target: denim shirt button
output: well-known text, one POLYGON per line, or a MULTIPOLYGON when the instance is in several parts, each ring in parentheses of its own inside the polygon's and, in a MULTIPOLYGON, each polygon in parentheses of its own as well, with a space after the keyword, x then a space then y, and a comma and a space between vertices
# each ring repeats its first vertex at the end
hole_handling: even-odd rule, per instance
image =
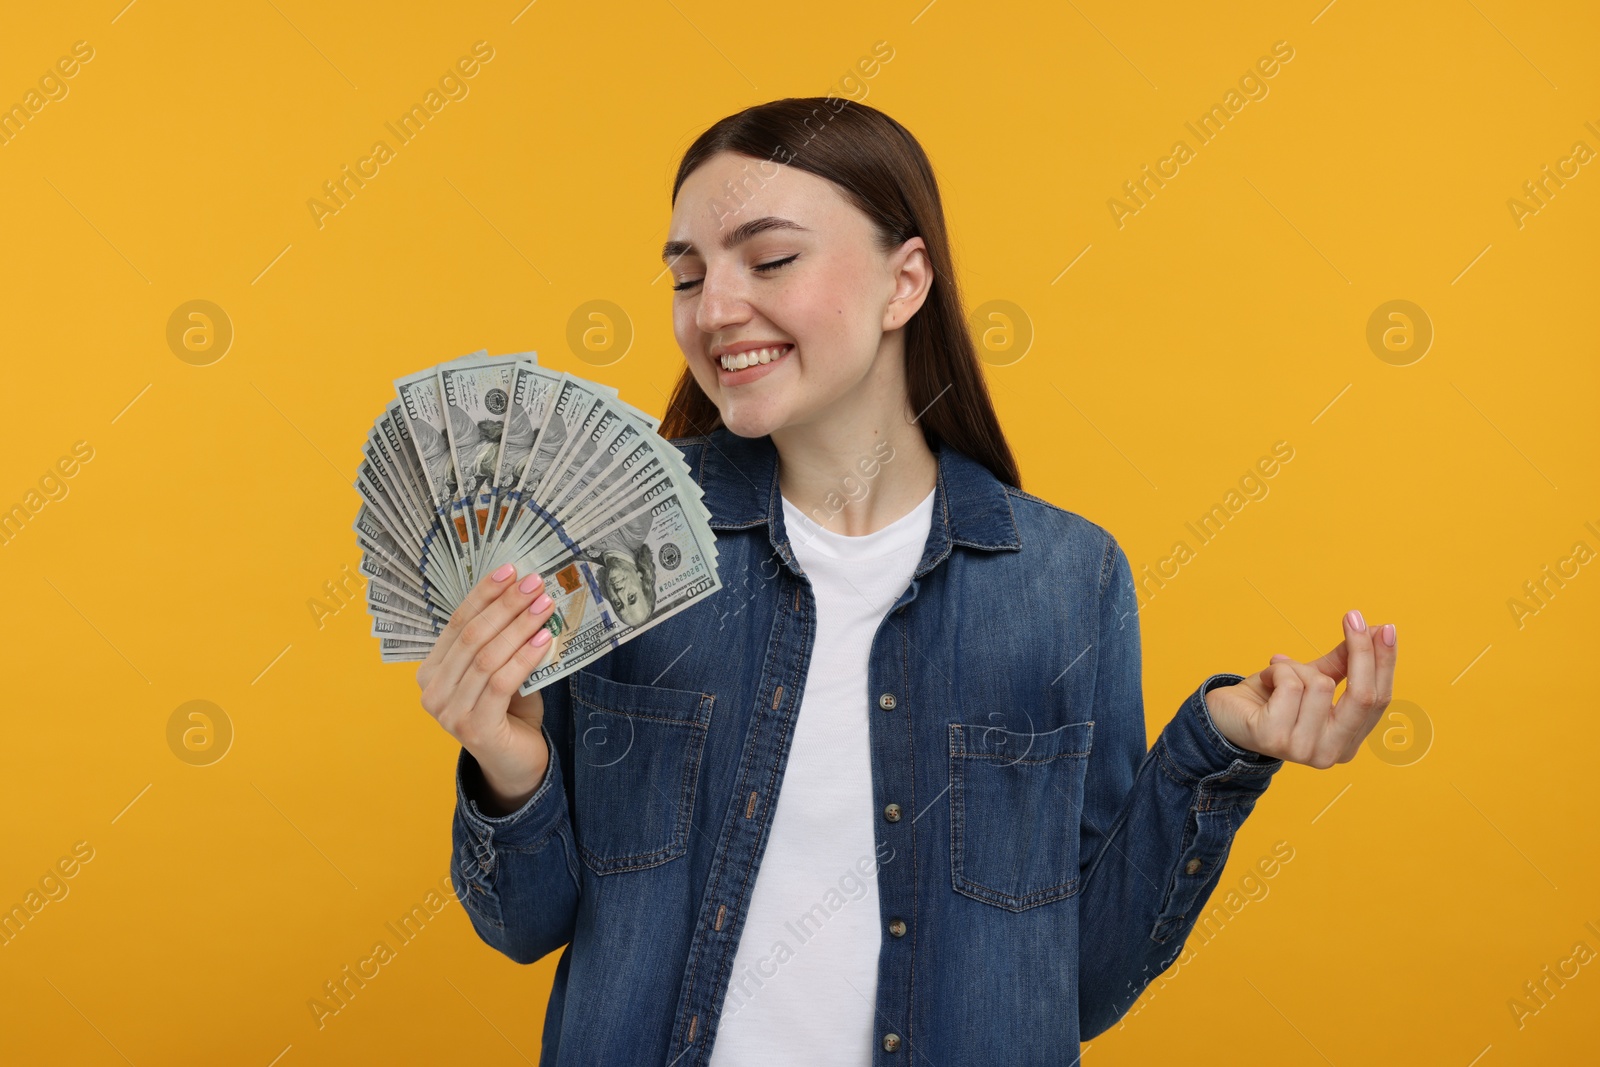
POLYGON ((891 935, 897 938, 902 937, 906 931, 906 925, 903 920, 896 918, 889 923, 889 931, 891 935))
POLYGON ((878 699, 878 703, 881 708, 886 711, 893 710, 896 706, 896 699, 892 692, 884 692, 878 699))
POLYGON ((898 1050, 902 1041, 898 1034, 890 1033, 884 1036, 882 1044, 885 1051, 893 1052, 898 1050))
POLYGON ((895 803, 890 803, 884 809, 883 814, 887 821, 892 822, 899 822, 901 815, 901 809, 899 805, 895 803))
POLYGON ((1202 863, 1198 858, 1192 858, 1185 864, 1185 873, 1192 875, 1196 873, 1201 869, 1202 863))

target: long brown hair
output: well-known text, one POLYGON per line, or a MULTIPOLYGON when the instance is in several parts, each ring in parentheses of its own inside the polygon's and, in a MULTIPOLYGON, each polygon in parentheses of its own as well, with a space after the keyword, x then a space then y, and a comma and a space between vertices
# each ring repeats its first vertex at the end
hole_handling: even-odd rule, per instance
MULTIPOLYGON (((904 327, 908 398, 931 450, 943 442, 983 464, 1002 482, 1021 489, 1018 466, 999 424, 961 304, 939 191, 929 159, 912 134, 888 115, 866 105, 836 97, 784 98, 754 106, 719 120, 696 139, 681 160, 672 190, 673 204, 686 177, 717 152, 730 151, 763 160, 763 166, 791 165, 829 180, 873 222, 881 251, 889 251, 914 236, 922 236, 934 274, 927 300, 904 327)), ((665 438, 707 434, 722 425, 720 414, 686 365, 673 391, 660 431, 665 438)))

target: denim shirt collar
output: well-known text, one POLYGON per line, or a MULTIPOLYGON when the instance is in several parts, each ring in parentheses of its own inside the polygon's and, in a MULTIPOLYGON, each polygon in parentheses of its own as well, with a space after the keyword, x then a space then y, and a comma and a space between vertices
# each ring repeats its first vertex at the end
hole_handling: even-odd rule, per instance
MULTIPOLYGON (((792 572, 799 574, 784 526, 778 475, 778 453, 770 437, 742 438, 723 427, 705 437, 698 476, 704 494, 702 502, 711 514, 710 526, 717 530, 743 529, 766 523, 773 550, 792 572)), ((987 467, 943 442, 936 448, 937 480, 929 539, 912 577, 920 578, 950 554, 953 544, 986 551, 1019 550, 1021 546, 1007 488, 987 467)))

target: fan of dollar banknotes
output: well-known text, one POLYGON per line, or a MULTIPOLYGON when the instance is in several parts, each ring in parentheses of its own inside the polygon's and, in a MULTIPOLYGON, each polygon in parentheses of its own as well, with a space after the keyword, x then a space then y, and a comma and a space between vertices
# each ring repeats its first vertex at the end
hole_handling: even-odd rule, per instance
POLYGON ((618 399, 617 390, 539 365, 533 352, 491 357, 481 351, 396 380, 396 397, 373 425, 355 485, 362 500, 354 523, 375 634, 384 662, 422 660, 477 580, 509 561, 520 578, 537 572, 555 603, 546 653, 519 690, 524 695, 578 669, 721 588, 708 512, 678 449, 658 434, 658 420, 618 399))

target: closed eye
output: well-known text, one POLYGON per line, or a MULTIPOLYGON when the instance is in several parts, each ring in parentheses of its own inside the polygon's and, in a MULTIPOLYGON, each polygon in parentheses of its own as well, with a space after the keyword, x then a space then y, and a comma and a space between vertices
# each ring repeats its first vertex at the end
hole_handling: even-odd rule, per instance
MULTIPOLYGON (((785 266, 798 258, 798 253, 779 260, 755 265, 752 269, 763 272, 769 272, 785 266)), ((700 283, 700 278, 673 285, 673 291, 682 291, 700 283)))

